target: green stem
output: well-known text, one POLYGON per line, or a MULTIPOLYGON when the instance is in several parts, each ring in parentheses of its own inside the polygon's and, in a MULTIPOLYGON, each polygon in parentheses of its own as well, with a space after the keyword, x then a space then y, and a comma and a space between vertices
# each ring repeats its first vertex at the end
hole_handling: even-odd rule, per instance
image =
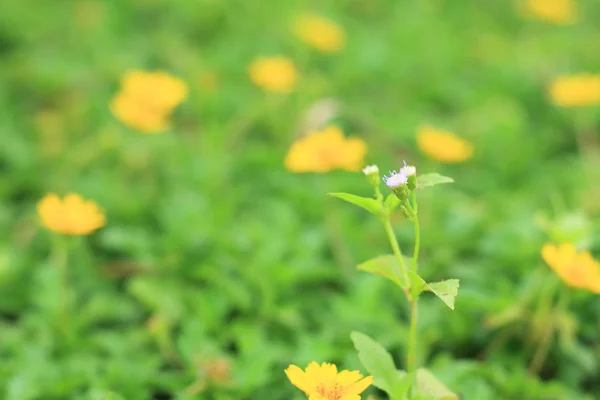
MULTIPOLYGON (((416 353, 418 309, 418 296, 411 297, 410 306, 410 311, 411 317, 410 322, 409 349, 407 359, 407 368, 409 373, 415 371, 416 358, 415 353, 416 353)), ((413 205, 412 205, 414 213, 413 217, 413 221, 415 233, 415 245, 413 255, 413 272, 417 273, 418 260, 420 245, 420 233, 419 222, 417 214, 418 209, 415 192, 413 191, 412 195, 413 205)))
POLYGON ((418 260, 420 247, 420 230, 418 216, 417 212, 418 210, 416 199, 416 195, 414 190, 412 195, 413 201, 413 209, 414 213, 413 220, 415 236, 415 245, 413 255, 413 272, 417 273, 418 264, 418 260))
POLYGON ((410 311, 411 315, 410 320, 409 346, 407 358, 407 367, 409 374, 415 370, 416 358, 415 354, 416 352, 416 345, 417 323, 417 317, 418 311, 417 304, 418 298, 415 298, 410 301, 410 311))
MULTIPOLYGON (((386 217, 383 221, 384 227, 394 253, 396 257, 399 264, 406 288, 409 286, 409 279, 406 267, 404 263, 403 257, 400 249, 394 232, 390 222, 389 217, 386 217)), ((408 292, 405 293, 408 295, 408 292)))
POLYGON ((67 334, 69 325, 69 291, 68 268, 68 247, 64 237, 59 234, 54 234, 53 253, 53 262, 58 270, 60 282, 59 297, 60 295, 60 310, 61 314, 60 319, 60 327, 65 335, 67 334))
POLYGON ((554 316, 552 310, 553 308, 552 303, 560 283, 554 276, 550 276, 547 285, 543 288, 540 301, 534 317, 535 322, 535 328, 539 329, 540 325, 544 325, 542 332, 538 339, 538 345, 529 366, 529 373, 537 375, 543 367, 552 343, 552 339, 555 329, 554 316))

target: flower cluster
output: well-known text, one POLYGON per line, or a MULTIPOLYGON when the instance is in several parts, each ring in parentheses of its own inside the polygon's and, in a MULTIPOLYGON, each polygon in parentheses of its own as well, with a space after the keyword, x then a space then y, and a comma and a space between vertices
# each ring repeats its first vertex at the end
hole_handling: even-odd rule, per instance
POLYGON ((143 133, 157 133, 168 128, 169 124, 168 119, 174 108, 182 102, 187 96, 188 89, 185 83, 178 78, 174 77, 163 71, 148 72, 135 70, 125 74, 121 82, 121 89, 111 101, 110 108, 115 117, 125 124, 143 133))
POLYGON ((374 381, 372 376, 365 377, 357 371, 352 371, 344 370, 338 373, 336 365, 328 363, 319 364, 313 361, 303 370, 295 365, 291 365, 284 371, 292 384, 293 384, 303 391, 310 400, 360 400, 360 394, 374 381))
POLYGON ((293 172, 326 172, 336 169, 340 169, 350 171, 358 171, 364 166, 364 157, 367 151, 366 143, 363 140, 355 138, 346 138, 340 128, 336 126, 327 126, 323 130, 314 132, 294 142, 289 151, 285 160, 285 165, 287 169, 293 172))
POLYGON ((385 176, 382 178, 386 185, 402 200, 406 199, 412 190, 416 189, 416 167, 408 165, 404 161, 404 165, 399 172, 395 171, 390 171, 390 176, 385 176))
POLYGON ((543 258, 553 271, 568 285, 572 287, 587 290, 596 293, 600 293, 600 263, 593 258, 589 252, 577 252, 573 245, 569 244, 564 244, 557 246, 550 244, 545 244, 541 252, 543 258))

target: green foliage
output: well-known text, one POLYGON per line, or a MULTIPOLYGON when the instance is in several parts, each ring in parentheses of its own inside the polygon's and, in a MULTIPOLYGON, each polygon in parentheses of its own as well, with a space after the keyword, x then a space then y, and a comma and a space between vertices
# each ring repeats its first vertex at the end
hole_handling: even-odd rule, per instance
MULTIPOLYGON (((600 257, 597 165, 593 164, 599 123, 597 106, 579 110, 558 108, 549 102, 548 87, 555 76, 597 70, 599 1, 578 1, 580 20, 566 27, 520 16, 512 1, 402 1, 362 0, 311 2, 314 11, 336 20, 346 30, 347 46, 339 53, 322 55, 292 37, 289 24, 309 3, 278 1, 251 2, 131 0, 26 1, 6 0, 0 10, 0 400, 103 400, 111 395, 120 399, 303 400, 306 396, 287 382, 283 370, 290 364, 329 361, 344 369, 361 369, 347 333, 360 329, 377 338, 400 361, 406 353, 405 299, 401 291, 384 280, 354 270, 355 264, 391 250, 377 218, 327 198, 327 192, 345 192, 373 196, 362 173, 293 174, 283 167, 290 143, 323 118, 368 142, 367 162, 387 168, 399 167, 404 159, 420 171, 435 171, 454 178, 456 183, 418 192, 422 237, 419 272, 425 282, 457 277, 461 284, 454 314, 435 297, 424 294, 419 303, 419 360, 464 400, 593 400, 600 391, 599 299, 591 293, 570 290, 564 311, 555 314, 561 330, 554 336, 539 374, 527 371, 544 329, 543 318, 532 318, 541 306, 540 288, 552 275, 539 254, 544 241, 573 241, 600 257), (169 131, 145 136, 125 126, 112 115, 108 107, 127 69, 162 69, 185 80, 191 93, 174 114, 169 131), (35 204, 46 192, 77 192, 97 202, 107 213, 107 226, 91 236, 73 240, 69 256, 71 314, 68 334, 60 322, 61 280, 53 261, 51 235, 39 225, 35 204), (414 133, 423 122, 447 129, 474 143, 474 158, 459 164, 441 164, 426 157, 417 146, 414 133), (255 57, 280 54, 292 58, 301 76, 297 91, 283 95, 266 93, 249 81, 247 67, 255 57), (223 382, 208 376, 214 360, 224 360, 231 370, 223 382), (519 311, 495 326, 491 317, 514 309, 519 311)), ((402 217, 396 196, 388 195, 385 203, 402 249, 410 255, 414 238, 411 224, 402 217)), ((369 388, 363 398, 378 392, 369 388)))
POLYGON ((403 281, 403 279, 397 259, 394 255, 386 255, 382 256, 379 256, 358 265, 357 269, 377 275, 387 279, 393 282, 401 288, 407 287, 408 283, 403 281))
POLYGON ((416 376, 416 382, 419 394, 423 397, 426 398, 430 397, 436 400, 458 400, 460 397, 451 391, 441 382, 426 368, 418 368, 416 376))
POLYGON ((409 276, 411 280, 411 292, 414 297, 418 297, 423 291, 430 291, 438 297, 450 308, 454 311, 455 297, 458 295, 459 279, 450 279, 438 282, 428 283, 423 280, 420 276, 412 271, 409 271, 409 276))
POLYGON ((362 197, 346 193, 329 193, 330 196, 334 197, 339 198, 345 201, 358 206, 364 209, 377 216, 381 215, 381 207, 379 202, 375 199, 362 197))
POLYGON ((451 178, 441 175, 437 173, 428 173, 426 174, 419 174, 417 177, 417 189, 420 189, 433 186, 440 184, 447 183, 451 183, 455 181, 451 178))
POLYGON ((397 370, 391 355, 378 343, 365 334, 358 332, 352 332, 351 337, 355 347, 358 352, 358 356, 362 364, 365 368, 374 378, 374 385, 389 394, 391 400, 401 400, 405 398, 407 392, 414 383, 414 375, 401 370, 397 370))

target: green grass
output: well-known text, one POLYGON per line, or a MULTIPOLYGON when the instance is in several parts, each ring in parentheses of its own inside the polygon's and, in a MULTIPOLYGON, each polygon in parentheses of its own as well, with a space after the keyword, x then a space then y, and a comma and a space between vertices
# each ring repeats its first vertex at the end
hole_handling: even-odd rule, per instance
MULTIPOLYGON (((269 2, 162 0, 53 2, 8 0, 0 13, 0 343, 0 398, 9 400, 60 399, 136 399, 301 399, 303 394, 289 383, 282 370, 292 363, 304 367, 310 360, 330 361, 345 369, 362 369, 348 334, 357 329, 382 343, 402 366, 408 338, 405 302, 391 284, 354 269, 357 264, 389 251, 384 230, 365 212, 326 196, 327 192, 371 193, 361 173, 293 174, 285 170, 282 162, 308 107, 323 98, 336 98, 342 106, 336 122, 369 143, 368 161, 385 170, 398 168, 404 158, 423 172, 438 172, 455 178, 455 183, 423 192, 419 203, 422 237, 420 271, 426 280, 462 279, 454 313, 431 295, 421 301, 419 360, 464 399, 564 400, 598 397, 600 367, 600 301, 591 294, 572 290, 567 314, 538 375, 526 371, 546 324, 530 316, 537 308, 541 290, 553 276, 538 254, 543 243, 560 235, 585 244, 598 256, 598 180, 586 175, 589 166, 575 140, 580 131, 597 140, 599 110, 561 110, 551 106, 545 91, 552 78, 564 73, 599 72, 599 3, 581 0, 582 20, 574 26, 562 27, 521 18, 508 1, 382 1, 269 2), (65 338, 59 330, 59 277, 51 258, 52 237, 38 222, 34 205, 46 192, 74 192, 97 201, 107 212, 107 226, 91 236, 70 241, 70 275, 73 292, 72 332, 65 338), (155 136, 143 136, 121 125, 107 110, 123 73, 129 68, 164 69, 188 82, 191 94, 174 116, 174 130, 155 136), (349 40, 342 53, 324 56, 307 49, 289 33, 289 21, 306 8, 330 17, 344 26, 349 40), (445 166, 426 159, 417 150, 413 134, 422 122, 447 128, 475 143, 476 156, 464 164, 445 166), (247 66, 256 56, 282 54, 294 60, 302 76, 298 91, 288 96, 265 95, 248 80, 247 66), (232 369, 227 383, 214 383, 196 397, 185 395, 206 362, 224 358, 232 369), (531 295, 521 320, 508 320, 494 327, 489 321, 531 295), (214 90, 201 83, 208 72, 219 77, 214 90), (551 236, 540 220, 559 221, 551 236), (147 319, 159 315, 164 323, 149 329, 147 319)), ((398 217, 395 227, 402 246, 412 244, 412 226, 398 217)))

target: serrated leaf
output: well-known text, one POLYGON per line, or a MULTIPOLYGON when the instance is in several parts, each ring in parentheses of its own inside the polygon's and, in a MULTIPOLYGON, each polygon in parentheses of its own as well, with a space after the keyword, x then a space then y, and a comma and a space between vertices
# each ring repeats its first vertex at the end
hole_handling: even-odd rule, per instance
POLYGON ((425 368, 419 368, 416 375, 417 387, 420 396, 424 396, 424 398, 433 398, 437 400, 457 400, 460 398, 454 393, 444 384, 435 377, 432 372, 425 368))
POLYGON ((381 208, 379 203, 376 199, 358 196, 352 194, 344 193, 329 193, 330 196, 334 197, 339 198, 345 201, 358 206, 366 210, 375 215, 380 215, 381 212, 381 208))
POLYGON ((417 184, 416 186, 418 190, 423 188, 445 183, 451 183, 455 181, 452 178, 441 175, 437 173, 430 173, 417 176, 417 184))
POLYGON ((430 291, 431 291, 437 296, 450 308, 454 311, 455 299, 458 293, 459 283, 459 279, 448 279, 440 282, 428 283, 427 285, 430 291))
POLYGON ((365 271, 385 278, 390 280, 402 288, 406 287, 407 285, 403 278, 397 261, 394 255, 382 255, 361 263, 357 267, 358 270, 365 271))
POLYGON ((374 385, 387 393, 392 400, 402 400, 414 381, 415 375, 407 375, 406 372, 396 369, 394 362, 391 356, 382 345, 375 341, 367 335, 360 332, 355 331, 351 333, 351 338, 358 353, 358 357, 365 368, 374 378, 374 385))
POLYGON ((384 209, 389 213, 390 213, 399 205, 400 205, 401 201, 394 193, 390 193, 387 197, 384 203, 384 209))

